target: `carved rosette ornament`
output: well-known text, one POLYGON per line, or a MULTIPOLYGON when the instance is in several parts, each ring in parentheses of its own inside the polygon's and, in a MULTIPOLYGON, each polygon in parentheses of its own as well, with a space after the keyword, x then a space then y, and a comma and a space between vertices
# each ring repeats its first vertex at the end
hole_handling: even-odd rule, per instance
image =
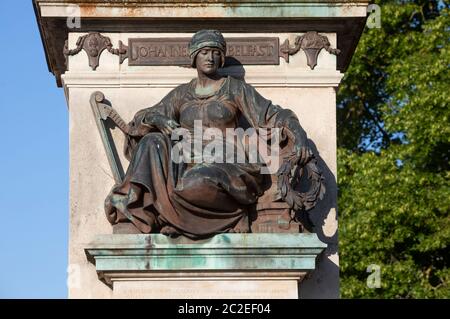
POLYGON ((128 57, 127 51, 128 47, 124 45, 120 40, 118 49, 114 49, 109 37, 106 37, 97 32, 89 32, 88 34, 80 37, 77 41, 75 49, 68 49, 68 40, 65 41, 65 45, 63 51, 65 58, 65 64, 67 68, 68 62, 68 57, 78 54, 82 49, 87 53, 89 61, 89 65, 94 71, 99 65, 99 60, 102 53, 105 49, 109 52, 115 55, 118 55, 120 59, 120 63, 122 63, 124 59, 128 57))
POLYGON ((294 47, 290 47, 289 40, 285 40, 285 41, 280 47, 280 56, 284 58, 289 63, 289 55, 295 55, 301 48, 305 53, 307 58, 307 62, 308 66, 312 69, 317 65, 317 58, 321 50, 324 49, 331 54, 338 55, 340 52, 340 50, 331 48, 331 44, 326 36, 318 34, 318 32, 314 31, 310 31, 301 36, 297 36, 294 43, 294 47))

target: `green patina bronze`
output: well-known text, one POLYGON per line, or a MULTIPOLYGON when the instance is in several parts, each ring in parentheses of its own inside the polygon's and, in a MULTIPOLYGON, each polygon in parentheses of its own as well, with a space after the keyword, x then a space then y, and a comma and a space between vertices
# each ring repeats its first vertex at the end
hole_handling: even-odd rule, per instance
POLYGON ((214 271, 218 272, 247 270, 262 271, 311 271, 315 269, 317 257, 327 245, 321 242, 315 234, 302 234, 219 234, 209 239, 193 241, 184 237, 172 238, 160 234, 110 235, 99 235, 85 251, 89 261, 95 265, 100 278, 104 277, 103 273, 116 271, 135 272, 164 271, 214 271))

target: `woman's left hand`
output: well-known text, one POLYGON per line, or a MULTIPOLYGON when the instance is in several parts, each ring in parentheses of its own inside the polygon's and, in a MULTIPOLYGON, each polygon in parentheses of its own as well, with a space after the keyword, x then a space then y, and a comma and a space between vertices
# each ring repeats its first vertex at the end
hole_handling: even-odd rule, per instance
POLYGON ((298 160, 298 164, 302 166, 306 165, 307 162, 313 157, 313 153, 311 149, 307 146, 303 146, 301 147, 295 147, 296 157, 297 155, 298 160))

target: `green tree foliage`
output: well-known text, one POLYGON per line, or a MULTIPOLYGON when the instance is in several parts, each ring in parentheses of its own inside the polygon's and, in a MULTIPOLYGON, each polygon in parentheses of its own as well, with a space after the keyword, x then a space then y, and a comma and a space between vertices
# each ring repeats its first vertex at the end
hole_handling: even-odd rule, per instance
POLYGON ((449 69, 450 65, 450 13, 448 1, 408 1, 390 0, 386 1, 375 1, 381 8, 381 29, 365 29, 355 54, 338 93, 338 167, 341 273, 341 293, 343 298, 450 298, 450 271, 448 267, 450 252, 450 182, 449 160, 450 150, 450 125, 449 121, 450 83, 449 69), (376 289, 367 287, 367 267, 372 264, 381 266, 381 287, 376 289))

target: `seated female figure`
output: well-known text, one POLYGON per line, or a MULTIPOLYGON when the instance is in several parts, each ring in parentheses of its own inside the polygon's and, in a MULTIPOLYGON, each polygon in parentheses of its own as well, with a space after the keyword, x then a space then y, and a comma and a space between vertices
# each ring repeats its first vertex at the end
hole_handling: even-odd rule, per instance
POLYGON ((159 232, 173 236, 181 234, 192 239, 205 238, 222 232, 248 232, 248 208, 255 204, 264 191, 264 177, 261 173, 262 163, 243 163, 192 161, 186 161, 178 162, 173 160, 172 151, 176 144, 181 142, 170 137, 173 131, 181 128, 193 134, 199 124, 202 131, 212 128, 218 130, 226 135, 226 130, 239 128, 242 118, 253 128, 281 128, 289 131, 293 139, 294 149, 300 161, 306 162, 311 156, 308 146, 306 134, 300 125, 296 116, 290 111, 273 104, 258 93, 252 86, 232 77, 223 77, 218 74, 218 69, 223 66, 225 61, 226 43, 221 33, 213 30, 201 30, 194 35, 189 45, 191 65, 197 69, 198 76, 190 82, 176 87, 156 105, 138 112, 130 124, 131 129, 127 138, 126 153, 130 163, 123 182, 114 187, 106 200, 106 211, 108 219, 112 224, 131 222, 141 233, 152 233, 159 232))

